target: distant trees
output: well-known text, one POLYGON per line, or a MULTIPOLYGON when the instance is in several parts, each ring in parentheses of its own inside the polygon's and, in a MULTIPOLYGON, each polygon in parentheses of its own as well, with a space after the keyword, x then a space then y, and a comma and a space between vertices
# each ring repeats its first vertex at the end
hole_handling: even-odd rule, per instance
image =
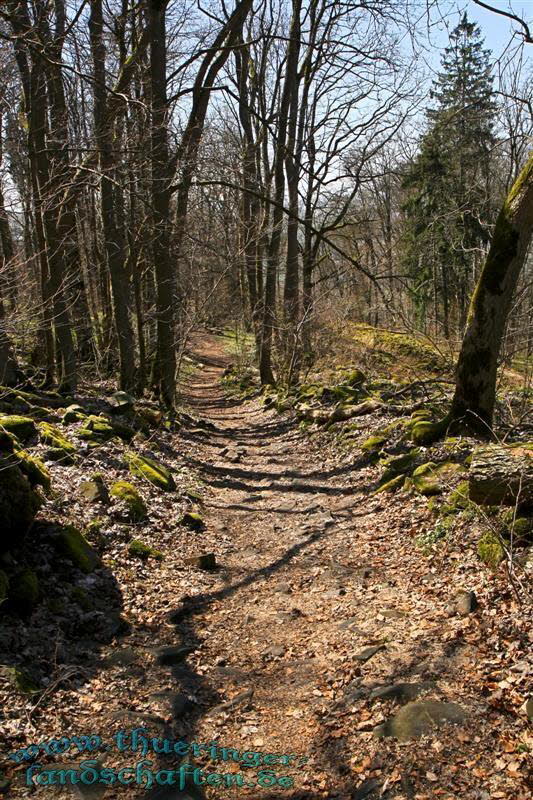
POLYGON ((450 44, 444 51, 441 71, 429 96, 436 104, 425 112, 429 128, 421 140, 419 152, 406 172, 403 185, 408 195, 404 205, 406 220, 402 264, 412 277, 413 297, 420 327, 425 327, 429 305, 434 303, 446 338, 464 329, 469 296, 485 254, 496 204, 492 186, 494 157, 496 109, 489 51, 485 50, 478 26, 470 22, 465 12, 460 22, 450 35, 450 44))

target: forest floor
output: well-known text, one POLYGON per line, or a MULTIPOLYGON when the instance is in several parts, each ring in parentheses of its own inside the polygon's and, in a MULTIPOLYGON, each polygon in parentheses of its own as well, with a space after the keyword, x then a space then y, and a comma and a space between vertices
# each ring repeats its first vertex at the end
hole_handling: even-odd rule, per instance
MULTIPOLYGON (((182 400, 198 424, 168 436, 168 448, 196 481, 204 527, 196 531, 176 527, 170 496, 162 501, 149 542, 164 553, 164 561, 112 567, 130 626, 129 633, 93 654, 85 641, 84 679, 76 687, 64 681, 36 708, 10 697, 7 731, 11 750, 60 735, 95 732, 108 742, 118 730, 146 727, 152 736, 207 743, 244 752, 292 756, 244 766, 229 752, 202 750, 193 761, 207 773, 242 773, 248 786, 189 788, 191 797, 242 796, 260 800, 269 798, 443 800, 526 800, 533 739, 523 706, 532 672, 528 651, 531 618, 502 576, 492 573, 454 536, 427 555, 415 547, 414 538, 430 525, 426 498, 402 494, 373 496, 377 469, 358 453, 338 453, 324 435, 310 436, 289 417, 264 408, 259 399, 229 399, 220 380, 230 359, 219 336, 197 333, 191 348, 202 366, 187 379, 182 400), (423 736, 377 737, 374 730, 414 701, 447 704, 418 706, 402 724, 426 727, 423 736), (206 570, 184 565, 184 557, 214 552, 218 568, 206 570), (452 610, 461 590, 474 591, 479 605, 471 613, 452 610), (272 787, 272 777, 257 778, 262 768, 293 779, 272 787), (455 718, 437 728, 432 722, 439 713, 455 718), (162 652, 161 647, 187 648, 162 652)), ((153 790, 118 786, 85 788, 83 797, 171 799, 180 796, 170 787, 153 790)), ((110 748, 102 757, 105 766, 132 766, 143 756, 110 748)), ((20 784, 13 796, 63 797, 58 787, 25 788, 20 784)), ((171 769, 177 758, 147 753, 159 769, 171 769)))

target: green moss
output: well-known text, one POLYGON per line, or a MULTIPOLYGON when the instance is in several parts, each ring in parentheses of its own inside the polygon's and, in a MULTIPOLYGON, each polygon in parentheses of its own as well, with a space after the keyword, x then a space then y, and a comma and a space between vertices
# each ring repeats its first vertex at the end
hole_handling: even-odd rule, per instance
POLYGON ((421 494, 425 496, 430 496, 440 494, 444 491, 445 485, 444 480, 462 469, 461 466, 452 462, 446 462, 439 464, 428 462, 415 469, 411 477, 412 482, 416 490, 421 494))
POLYGON ((95 535, 100 533, 106 521, 101 518, 95 518, 88 523, 86 527, 87 533, 91 535, 95 535))
POLYGON ((26 533, 42 503, 42 499, 32 488, 28 480, 16 463, 16 457, 11 454, 0 457, 0 552, 8 550, 14 545, 18 544, 26 533))
POLYGON ((144 520, 147 516, 147 508, 143 499, 137 490, 132 484, 125 481, 118 481, 112 485, 110 492, 112 496, 124 503, 130 519, 135 522, 144 520))
POLYGON ((449 513, 459 510, 465 510, 470 506, 471 502, 469 499, 469 481, 461 481, 458 485, 449 495, 446 501, 446 506, 450 509, 449 513))
POLYGON ((388 440, 388 436, 378 435, 374 435, 369 437, 365 440, 361 446, 362 451, 370 453, 379 451, 386 444, 388 440))
POLYGON ((396 475, 396 476, 379 486, 374 492, 374 494, 383 493, 393 492, 402 487, 406 479, 404 475, 396 475))
POLYGON ((29 569, 25 569, 12 578, 10 582, 8 595, 10 602, 18 613, 25 616, 31 614, 38 601, 39 595, 39 582, 37 576, 33 570, 29 569))
POLYGON ((47 457, 55 461, 64 460, 66 464, 76 452, 76 447, 58 428, 49 423, 43 422, 39 424, 40 438, 42 443, 50 446, 51 449, 46 453, 47 457))
POLYGON ((81 532, 74 525, 67 525, 61 531, 57 541, 58 547, 62 554, 71 560, 75 566, 83 572, 87 574, 93 571, 100 564, 100 560, 97 554, 91 547, 81 532))
POLYGON ((47 492, 51 489, 51 481, 50 474, 42 461, 36 457, 23 450, 16 450, 15 453, 19 467, 23 473, 28 479, 32 487, 39 485, 47 492))
POLYGON ((410 473, 413 469, 420 452, 417 447, 405 454, 398 456, 390 456, 381 460, 381 464, 385 469, 380 480, 381 484, 385 484, 392 480, 397 474, 405 475, 410 473))
POLYGON ((181 516, 180 524, 184 525, 189 528, 193 530, 202 530, 205 526, 202 516, 198 513, 194 512, 186 512, 181 516))
POLYGON ((91 415, 86 420, 83 427, 77 430, 77 434, 79 438, 88 441, 104 442, 113 438, 116 434, 115 429, 105 417, 91 415))
POLYGON ((0 426, 20 440, 24 442, 32 438, 37 432, 36 426, 34 420, 28 417, 13 415, 7 416, 0 416, 0 426))
POLYGON ((76 404, 68 406, 63 415, 62 420, 63 424, 73 423, 82 421, 87 418, 83 408, 76 404))
POLYGON ((0 674, 9 681, 10 684, 18 691, 23 694, 29 695, 33 695, 41 691, 40 689, 33 679, 23 670, 17 667, 0 666, 0 674))
POLYGON ((494 569, 505 559, 505 551, 501 538, 492 532, 487 532, 478 539, 477 552, 480 559, 488 566, 494 569))
POLYGON ((415 423, 412 427, 411 432, 412 439, 415 444, 425 446, 433 443, 443 436, 447 430, 449 425, 449 420, 446 418, 437 422, 432 422, 423 420, 415 423))
POLYGON ((364 372, 359 369, 355 369, 347 372, 343 377, 343 382, 352 387, 356 387, 360 386, 366 382, 367 378, 364 372))
POLYGON ((126 457, 130 471, 134 476, 143 478, 147 480, 152 484, 166 491, 171 491, 175 489, 175 483, 173 478, 168 469, 155 460, 136 453, 128 453, 126 457))
POLYGON ((163 560, 164 556, 163 553, 145 544, 141 541, 137 539, 133 539, 128 547, 129 554, 145 560, 152 557, 159 561, 163 560))

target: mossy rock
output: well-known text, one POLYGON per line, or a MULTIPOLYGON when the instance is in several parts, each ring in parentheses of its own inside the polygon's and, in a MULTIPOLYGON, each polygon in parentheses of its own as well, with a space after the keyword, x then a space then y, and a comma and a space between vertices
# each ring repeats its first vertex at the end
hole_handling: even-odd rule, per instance
POLYGON ((118 414, 130 414, 134 409, 136 400, 131 395, 124 391, 116 391, 111 396, 106 399, 111 409, 111 413, 118 414))
POLYGON ((351 387, 359 387, 363 385, 367 380, 367 376, 362 370, 358 369, 354 369, 347 372, 343 377, 343 382, 351 387))
POLYGON ((159 561, 163 560, 164 556, 162 552, 155 549, 147 545, 138 539, 133 539, 128 546, 128 551, 131 555, 139 558, 145 560, 152 557, 159 561))
POLYGON ((51 461, 59 463, 64 466, 75 464, 76 460, 74 454, 65 452, 62 448, 50 448, 45 451, 44 456, 47 461, 51 461))
POLYGON ((15 455, 18 465, 23 473, 27 478, 32 487, 39 485, 47 492, 51 489, 51 479, 50 474, 43 462, 38 458, 23 450, 15 450, 15 455))
POLYGON ((383 435, 374 435, 369 437, 365 440, 361 446, 361 450, 364 452, 371 453, 379 452, 388 441, 388 437, 383 435))
POLYGON ((73 404, 67 407, 63 415, 62 420, 63 424, 68 424, 73 423, 80 422, 86 419, 87 417, 83 408, 77 404, 73 404))
POLYGON ((76 446, 56 427, 49 423, 43 422, 39 424, 40 439, 43 444, 49 445, 50 449, 46 453, 46 457, 54 461, 61 461, 70 462, 76 452, 76 446))
POLYGON ((39 687, 35 682, 25 671, 18 667, 0 666, 0 675, 8 681, 14 689, 23 694, 29 695, 33 695, 41 691, 39 687))
POLYGON ((462 470, 461 465, 451 462, 446 462, 439 464, 429 462, 420 466, 413 471, 411 478, 414 488, 421 494, 425 496, 431 496, 440 494, 444 491, 446 478, 451 476, 462 470))
POLYGON ((460 511, 464 511, 470 507, 472 503, 469 499, 469 481, 461 481, 458 485, 448 496, 445 503, 442 505, 440 510, 442 514, 454 514, 460 511))
POLYGON ((197 531, 204 529, 205 525, 202 517, 199 513, 195 512, 185 512, 182 516, 180 520, 180 524, 197 531))
POLYGON ((77 436, 86 441, 95 442, 106 442, 113 438, 117 435, 114 427, 105 417, 93 415, 91 415, 84 421, 84 426, 77 430, 77 436))
POLYGON ((378 737, 385 736, 392 736, 403 742, 415 737, 430 733, 434 728, 438 728, 444 723, 462 724, 466 719, 466 713, 459 705, 452 703, 447 703, 431 700, 419 702, 411 702, 404 706, 390 719, 374 731, 374 735, 378 737))
POLYGON ((518 544, 527 544, 533 537, 533 516, 523 516, 515 515, 515 509, 507 509, 499 515, 509 534, 513 536, 513 540, 518 544))
POLYGON ((403 475, 397 475, 381 485, 372 494, 388 493, 396 491, 402 487, 406 481, 406 477, 403 475))
POLYGON ((6 599, 8 595, 9 579, 6 573, 2 570, 0 570, 0 607, 6 599))
POLYGON ((37 432, 35 422, 32 418, 28 417, 13 415, 7 416, 0 416, 0 426, 13 435, 20 441, 25 442, 35 436, 37 432))
POLYGON ((135 453, 128 453, 126 457, 130 472, 135 476, 143 478, 164 491, 171 491, 176 488, 174 479, 168 469, 154 459, 135 453))
POLYGON ((42 504, 42 498, 32 488, 27 478, 22 472, 18 465, 13 463, 14 454, 8 454, 0 457, 0 518, 1 522, 0 545, 0 552, 8 550, 22 539, 32 523, 37 512, 42 504))
POLYGON ((86 574, 90 573, 100 565, 100 560, 97 554, 89 544, 81 532, 74 525, 66 525, 60 532, 57 542, 58 548, 63 555, 70 559, 76 567, 86 574))
POLYGON ((136 409, 135 420, 142 427, 146 426, 149 428, 157 428, 164 422, 164 415, 162 411, 140 406, 136 409))
POLYGON ((77 604, 83 611, 88 612, 94 609, 94 604, 89 594, 83 588, 78 586, 74 586, 71 591, 70 594, 71 601, 77 604))
POLYGON ((118 481, 113 484, 110 491, 111 495, 123 503, 126 509, 129 518, 134 522, 138 522, 146 519, 148 513, 146 505, 143 499, 135 487, 131 483, 124 481, 118 481))
POLYGON ((103 478, 100 474, 95 474, 88 480, 81 482, 79 486, 79 492, 86 501, 91 503, 100 502, 106 504, 109 502, 109 494, 103 478))
POLYGON ((490 531, 483 534, 478 541, 477 548, 478 555, 482 562, 495 570, 505 558, 505 552, 502 540, 493 532, 490 531))
POLYGON ((29 569, 25 569, 10 579, 8 598, 11 606, 22 616, 29 616, 37 604, 39 597, 39 582, 37 576, 33 570, 29 569))
POLYGON ((389 456, 381 460, 381 465, 387 470, 389 470, 397 474, 404 474, 412 470, 420 453, 420 449, 416 448, 404 454, 397 456, 389 456))
POLYGON ((411 429, 411 436, 414 443, 418 445, 426 446, 432 444, 443 436, 448 429, 449 421, 445 419, 437 422, 432 422, 428 420, 415 421, 411 429))

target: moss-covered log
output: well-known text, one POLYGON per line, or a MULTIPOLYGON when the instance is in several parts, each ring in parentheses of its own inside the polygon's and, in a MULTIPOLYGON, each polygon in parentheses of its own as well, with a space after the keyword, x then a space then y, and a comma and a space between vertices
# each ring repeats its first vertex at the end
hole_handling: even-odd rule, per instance
POLYGON ((473 452, 469 476, 469 498, 476 503, 491 505, 510 504, 533 505, 533 444, 517 446, 490 445, 478 448, 473 452))

